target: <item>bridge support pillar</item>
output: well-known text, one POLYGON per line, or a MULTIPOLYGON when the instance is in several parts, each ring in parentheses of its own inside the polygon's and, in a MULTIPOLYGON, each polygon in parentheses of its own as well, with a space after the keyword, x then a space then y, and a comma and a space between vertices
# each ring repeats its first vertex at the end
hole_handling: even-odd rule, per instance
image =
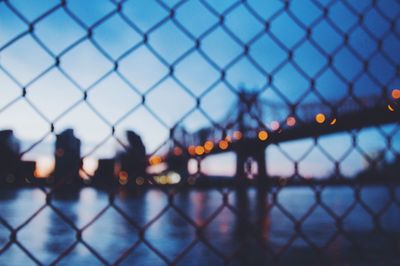
POLYGON ((258 151, 257 152, 255 158, 256 163, 257 161, 258 170, 258 174, 257 178, 260 180, 261 179, 265 179, 267 174, 266 171, 266 167, 265 150, 263 149, 258 151))
POLYGON ((256 149, 253 147, 250 149, 243 149, 239 150, 236 154, 237 158, 236 159, 236 178, 241 179, 243 179, 247 177, 246 168, 247 161, 250 157, 251 158, 257 163, 258 171, 256 178, 257 178, 257 181, 262 181, 266 179, 267 175, 266 170, 266 166, 265 151, 264 147, 256 149))
POLYGON ((245 175, 245 171, 244 169, 247 158, 247 157, 244 153, 240 152, 239 152, 237 153, 236 154, 237 158, 236 159, 236 178, 240 179, 244 179, 246 177, 245 175))

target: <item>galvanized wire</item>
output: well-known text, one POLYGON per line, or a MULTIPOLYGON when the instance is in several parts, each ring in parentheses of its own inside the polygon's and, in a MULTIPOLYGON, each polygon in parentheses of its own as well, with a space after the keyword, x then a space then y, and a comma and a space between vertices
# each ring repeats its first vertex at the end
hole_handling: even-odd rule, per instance
MULTIPOLYGON (((200 167, 181 184, 165 187, 147 183, 137 189, 160 189, 168 196, 168 204, 155 216, 143 225, 134 220, 115 201, 120 189, 118 184, 106 188, 108 203, 85 225, 79 226, 52 202, 57 192, 65 190, 67 186, 65 179, 48 186, 30 179, 31 186, 39 188, 45 195, 45 203, 37 209, 21 225, 10 224, 0 213, 0 224, 10 232, 9 240, 0 248, 0 256, 13 246, 17 246, 34 264, 43 265, 34 252, 30 251, 30 246, 19 241, 18 236, 22 230, 46 209, 50 209, 75 232, 75 241, 56 257, 49 265, 56 265, 69 255, 76 246, 80 244, 86 247, 100 265, 120 265, 130 254, 134 254, 139 245, 144 245, 168 265, 178 265, 199 242, 207 247, 209 253, 220 258, 223 264, 246 263, 252 254, 244 241, 233 254, 225 253, 212 243, 204 232, 225 209, 244 221, 240 230, 248 241, 255 241, 264 257, 254 263, 285 264, 286 253, 297 239, 303 240, 313 252, 319 264, 329 264, 325 255, 330 246, 339 236, 349 241, 362 262, 367 263, 366 248, 354 236, 343 228, 343 222, 357 206, 363 208, 373 220, 373 232, 379 233, 392 244, 391 258, 382 253, 381 260, 393 264, 399 263, 399 235, 381 228, 380 219, 392 205, 400 208, 400 200, 396 194, 398 173, 389 182, 387 177, 374 181, 385 187, 391 199, 377 211, 359 196, 364 185, 346 177, 342 170, 342 165, 351 152, 357 152, 373 167, 377 162, 356 141, 362 126, 373 126, 386 142, 386 149, 398 157, 400 151, 393 146, 394 136, 399 135, 398 114, 400 104, 391 98, 392 84, 399 84, 400 61, 384 47, 386 39, 392 38, 395 44, 400 45, 400 1, 371 1, 362 8, 350 1, 307 1, 314 9, 312 21, 306 21, 299 10, 293 10, 293 2, 287 1, 277 2, 278 7, 265 18, 253 1, 232 1, 223 8, 217 8, 213 1, 199 1, 195 4, 214 20, 199 34, 177 16, 189 1, 178 1, 174 4, 159 0, 150 2, 165 14, 155 18, 155 22, 146 28, 132 18, 127 11, 128 4, 137 5, 134 1, 106 1, 112 7, 101 16, 90 22, 73 8, 72 1, 62 0, 33 19, 27 17, 21 9, 11 0, 1 0, 0 6, 15 16, 24 29, 0 44, 0 56, 29 36, 44 54, 51 59, 51 63, 27 81, 21 81, 7 65, 0 62, 0 70, 20 88, 20 95, 0 107, 0 115, 20 101, 28 105, 48 126, 47 131, 19 154, 20 159, 50 137, 56 135, 56 124, 82 104, 89 108, 98 119, 109 129, 109 133, 80 159, 88 158, 112 139, 126 149, 126 143, 116 133, 121 124, 127 117, 143 108, 170 134, 149 156, 160 153, 172 143, 186 152, 188 143, 179 137, 177 131, 184 122, 197 112, 207 120, 211 127, 206 136, 223 139, 237 127, 238 118, 245 114, 256 123, 255 131, 264 130, 269 134, 268 142, 259 145, 272 145, 293 165, 294 172, 291 178, 272 179, 268 182, 248 183, 240 180, 227 188, 216 183, 208 182, 205 189, 218 191, 221 201, 218 208, 200 224, 181 209, 176 199, 181 194, 196 187, 196 177, 200 180, 202 175, 200 167), (221 84, 239 99, 243 96, 237 85, 226 75, 245 58, 251 65, 252 70, 263 77, 264 81, 255 93, 256 97, 232 112, 232 121, 217 121, 203 105, 204 98, 221 84), (111 262, 85 240, 83 233, 105 214, 109 209, 113 209, 125 219, 137 232, 138 240, 111 262), (274 209, 278 210, 293 224, 294 234, 282 248, 274 250, 260 233, 259 228, 246 219, 243 207, 232 201, 232 196, 240 198, 248 186, 257 186, 260 205, 259 214, 266 217, 274 209), (65 79, 73 85, 80 98, 55 117, 49 118, 31 98, 30 89, 32 85, 46 77, 53 70, 59 71, 65 79), (175 211, 196 233, 196 238, 173 259, 160 250, 146 236, 147 230, 170 210, 175 211), (91 103, 89 94, 112 75, 116 75, 140 100, 112 123, 104 112, 91 103), (153 110, 148 101, 152 93, 158 94, 160 85, 171 79, 195 104, 183 113, 172 125, 153 110), (86 42, 93 46, 108 66, 105 71, 86 84, 82 84, 63 64, 67 57, 86 42), (37 33, 37 27, 58 11, 63 11, 71 23, 75 24, 84 34, 57 52, 37 33), (153 77, 153 82, 149 85, 137 84, 121 70, 121 63, 144 47, 152 57, 164 70, 162 75, 153 77), (333 156, 330 151, 320 143, 319 137, 324 134, 336 132, 334 127, 316 130, 314 115, 322 109, 331 116, 326 119, 348 119, 352 124, 338 124, 337 132, 347 132, 353 143, 340 158, 333 156), (138 35, 139 39, 117 56, 94 37, 95 33, 114 17, 120 19, 132 34, 138 35), (297 131, 284 126, 278 130, 271 128, 255 108, 264 92, 273 93, 284 107, 287 113, 278 119, 281 125, 285 123, 288 116, 295 117, 298 124, 306 126, 297 131), (185 51, 172 59, 158 50, 150 40, 151 36, 167 24, 171 23, 191 44, 185 51), (183 77, 177 74, 177 69, 193 54, 198 55, 217 76, 199 91, 186 84, 183 77), (301 217, 296 217, 278 199, 282 189, 291 184, 305 186, 312 190, 315 197, 314 202, 301 217), (313 242, 302 226, 317 208, 324 210, 326 218, 331 220, 336 228, 335 234, 322 246, 313 242), (313 150, 317 150, 335 167, 331 178, 313 182, 308 180, 299 170, 299 165, 313 150), (241 51, 221 64, 216 56, 208 52, 204 45, 205 40, 216 30, 221 30, 234 45, 239 47, 241 51), (333 207, 320 198, 325 188, 338 185, 353 189, 354 200, 340 216, 333 207), (276 80, 276 76, 288 65, 293 68, 297 76, 308 83, 306 90, 295 100, 285 94, 276 80), (253 53, 254 47, 259 40, 266 37, 286 56, 271 68, 267 70, 253 53), (318 89, 319 81, 328 70, 346 87, 345 97, 338 100, 327 99, 318 89), (227 19, 233 17, 239 9, 246 13, 258 27, 250 38, 244 38, 227 23, 227 19), (324 58, 324 63, 311 74, 296 58, 297 52, 306 43, 324 58), (281 146, 280 142, 295 139, 300 135, 314 139, 312 144, 298 159, 281 146), (358 96, 354 88, 361 77, 368 77, 380 90, 380 97, 373 99, 358 96), (301 32, 301 37, 290 43, 277 34, 273 24, 283 16, 290 22, 287 27, 296 27, 295 31, 301 32), (345 50, 362 66, 352 77, 346 76, 335 59, 345 50), (395 70, 386 81, 379 80, 370 69, 370 65, 377 54, 395 70), (340 40, 338 46, 329 50, 313 36, 322 23, 340 40), (351 44, 351 35, 358 30, 362 30, 374 48, 369 54, 364 54, 351 44), (365 22, 366 17, 371 11, 388 25, 388 30, 379 36, 365 22), (357 119, 345 116, 353 111, 359 115, 365 112, 380 112, 391 119, 383 121, 368 120, 369 116, 358 124, 357 119), (339 20, 332 15, 338 5, 357 21, 344 29, 339 20), (378 125, 389 122, 395 125, 389 133, 378 125), (311 94, 319 102, 315 105, 308 103, 307 99, 311 94), (385 5, 392 4, 391 14, 385 5)), ((190 154, 192 158, 200 165, 205 156, 190 154)), ((271 108, 271 113, 277 110, 272 103, 264 102, 265 108, 271 108)), ((194 135, 193 145, 200 144, 199 136, 194 135)))

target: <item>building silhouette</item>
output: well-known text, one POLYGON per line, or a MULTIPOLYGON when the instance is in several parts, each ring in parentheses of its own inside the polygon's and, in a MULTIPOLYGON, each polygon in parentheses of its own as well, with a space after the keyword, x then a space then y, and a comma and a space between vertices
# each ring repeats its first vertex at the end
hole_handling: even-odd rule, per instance
POLYGON ((1 180, 10 183, 14 182, 17 175, 20 161, 19 155, 20 153, 20 144, 14 135, 13 130, 2 130, 0 133, 0 176, 1 180))
POLYGON ((102 186, 106 186, 113 185, 116 183, 115 176, 115 159, 99 159, 98 162, 98 167, 95 172, 92 182, 95 185, 102 186))
POLYGON ((21 182, 28 180, 30 180, 35 177, 36 162, 34 161, 20 161, 19 164, 19 168, 17 174, 17 175, 19 178, 18 180, 21 182))
POLYGON ((79 171, 82 164, 80 156, 81 156, 80 152, 81 142, 78 138, 75 137, 73 129, 68 129, 57 135, 56 139, 55 152, 55 167, 54 171, 52 175, 56 182, 71 183, 79 179, 79 171))
POLYGON ((2 130, 0 133, 0 180, 7 183, 17 184, 21 184, 25 182, 25 180, 30 179, 34 176, 34 174, 36 163, 33 161, 22 161, 20 158, 20 142, 15 136, 12 130, 2 130))
POLYGON ((128 144, 124 152, 119 153, 117 156, 118 168, 118 172, 119 182, 124 185, 128 183, 134 182, 134 179, 138 177, 147 177, 146 168, 148 166, 145 147, 140 136, 132 131, 127 131, 126 133, 128 144))

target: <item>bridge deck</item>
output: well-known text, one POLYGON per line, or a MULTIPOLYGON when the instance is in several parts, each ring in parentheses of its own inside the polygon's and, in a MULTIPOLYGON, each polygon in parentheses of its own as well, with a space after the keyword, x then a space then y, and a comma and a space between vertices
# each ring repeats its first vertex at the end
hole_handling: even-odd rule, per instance
POLYGON ((256 138, 247 138, 231 143, 227 149, 223 149, 216 147, 209 153, 204 156, 240 150, 245 146, 255 148, 265 147, 271 144, 275 144, 289 141, 315 137, 331 134, 359 129, 374 126, 400 122, 400 115, 398 111, 391 112, 386 106, 378 106, 360 111, 343 114, 337 119, 335 125, 325 124, 319 124, 314 121, 299 124, 295 127, 278 130, 270 134, 269 138, 265 141, 261 141, 256 138))

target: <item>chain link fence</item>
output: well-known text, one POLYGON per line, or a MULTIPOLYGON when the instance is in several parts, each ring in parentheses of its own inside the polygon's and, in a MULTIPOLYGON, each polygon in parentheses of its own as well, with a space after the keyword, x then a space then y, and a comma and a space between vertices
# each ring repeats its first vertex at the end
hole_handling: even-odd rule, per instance
POLYGON ((260 1, 256 0, 230 1, 102 1, 40 1, 0 0, 0 164, 1 183, 0 232, 0 264, 5 265, 248 265, 315 265, 382 264, 395 265, 400 263, 400 188, 398 184, 400 159, 400 55, 400 2, 395 0, 373 1, 260 1))

